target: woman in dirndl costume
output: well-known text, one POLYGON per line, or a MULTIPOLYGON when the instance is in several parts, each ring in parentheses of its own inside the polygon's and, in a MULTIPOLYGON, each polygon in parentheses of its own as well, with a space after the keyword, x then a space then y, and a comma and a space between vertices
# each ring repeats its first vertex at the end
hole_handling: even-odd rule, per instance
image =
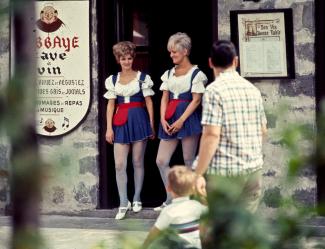
MULTIPOLYGON (((169 163, 172 156, 179 142, 181 142, 182 146, 184 163, 186 166, 191 167, 196 155, 199 138, 202 131, 201 120, 201 107, 200 109, 202 95, 205 90, 205 85, 207 82, 207 76, 195 65, 191 64, 189 57, 191 46, 191 38, 185 33, 178 32, 169 38, 167 46, 171 58, 175 66, 169 70, 165 71, 161 78, 162 82, 160 89, 163 93, 161 101, 160 114, 160 124, 158 136, 161 140, 159 146, 156 162, 160 172, 161 177, 166 189, 167 181, 167 176, 170 168, 169 163)), ((153 209, 156 211, 160 211, 171 201, 171 197, 167 192, 167 200, 160 206, 153 209)))
POLYGON ((153 139, 155 135, 154 132, 154 122, 153 105, 151 97, 154 93, 152 89, 153 83, 149 75, 133 70, 133 64, 136 46, 131 42, 127 41, 123 41, 113 45, 113 53, 117 62, 121 66, 121 71, 116 75, 111 75, 106 79, 105 84, 107 91, 104 96, 108 100, 107 109, 107 124, 106 139, 108 143, 113 144, 117 186, 119 195, 120 203, 115 219, 123 219, 130 208, 135 212, 139 212, 142 208, 142 203, 140 197, 144 176, 144 155, 148 139, 153 139), (126 171, 128 154, 132 148, 132 160, 134 171, 135 194, 134 192, 132 206, 127 196, 127 173, 126 171))

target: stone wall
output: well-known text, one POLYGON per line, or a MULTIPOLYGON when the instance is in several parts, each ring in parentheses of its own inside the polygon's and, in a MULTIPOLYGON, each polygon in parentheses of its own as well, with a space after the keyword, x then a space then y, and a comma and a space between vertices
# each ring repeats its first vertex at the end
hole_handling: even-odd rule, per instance
POLYGON ((92 91, 91 102, 88 114, 79 127, 72 132, 59 138, 47 137, 40 138, 40 149, 43 157, 48 160, 48 166, 45 166, 44 185, 42 207, 43 213, 49 213, 72 212, 83 210, 91 210, 96 208, 98 203, 99 182, 98 145, 98 134, 99 130, 97 116, 98 118, 98 86, 97 67, 98 63, 97 40, 97 27, 96 4, 95 0, 90 0, 91 13, 90 22, 92 34, 90 34, 92 63, 91 66, 91 87, 92 91))
MULTIPOLYGON (((294 40, 296 79, 292 80, 258 80, 252 81, 261 91, 265 101, 265 106, 268 118, 269 135, 265 147, 264 186, 265 192, 262 206, 263 210, 271 211, 278 206, 277 197, 282 196, 292 196, 305 204, 314 205, 316 192, 316 178, 314 172, 309 170, 303 171, 294 185, 288 185, 283 179, 285 175, 288 158, 288 153, 280 143, 281 137, 280 133, 284 127, 294 123, 303 123, 309 125, 315 131, 315 121, 314 38, 315 32, 314 21, 314 0, 263 0, 258 3, 233 0, 218 0, 218 27, 220 39, 230 39, 230 29, 229 10, 289 8, 293 8, 294 40), (289 108, 285 116, 277 112, 280 102, 288 103, 289 108)), ((40 138, 40 148, 43 158, 47 160, 47 164, 44 169, 44 185, 42 207, 44 213, 64 212, 95 209, 98 203, 99 168, 98 161, 98 136, 99 130, 97 117, 98 111, 97 93, 98 89, 97 67, 98 63, 97 52, 97 33, 96 0, 91 0, 91 21, 92 31, 91 35, 92 77, 92 100, 89 112, 81 125, 72 132, 59 138, 45 137, 40 138)), ((4 86, 9 74, 9 17, 5 16, 1 21, 0 30, 0 87, 4 86)), ((0 136, 0 168, 7 167, 9 152, 9 147, 5 138, 0 136)), ((8 184, 6 179, 0 178, 0 213, 9 202, 8 193, 8 184)), ((8 0, 0 2, 0 7, 6 5, 8 0)))
MULTIPOLYGON (((46 163, 44 167, 43 185, 42 208, 42 213, 67 212, 79 211, 84 209, 91 210, 96 208, 98 203, 99 174, 98 155, 98 107, 97 96, 98 90, 97 67, 98 63, 97 40, 96 0, 90 1, 91 7, 91 54, 92 58, 91 73, 92 78, 91 83, 92 93, 89 111, 85 118, 79 127, 68 134, 61 137, 40 137, 39 142, 41 155, 46 163)), ((3 87, 8 78, 9 72, 9 16, 5 16, 1 21, 0 36, 0 87, 3 87)), ((0 211, 2 214, 5 207, 9 202, 9 194, 8 183, 6 179, 0 178, 0 211)), ((0 136, 0 167, 7 167, 9 152, 9 147, 5 138, 0 136)), ((1 1, 0 6, 4 5, 5 1, 1 1)))
POLYGON ((288 0, 263 0, 258 3, 233 0, 218 0, 218 25, 219 39, 230 39, 230 23, 229 10, 265 9, 292 8, 293 12, 295 66, 296 70, 296 77, 292 80, 251 80, 261 90, 265 103, 264 103, 267 114, 269 135, 264 148, 265 159, 264 172, 264 195, 262 209, 271 211, 279 205, 278 198, 282 196, 291 196, 303 204, 314 205, 316 200, 316 178, 315 173, 311 170, 304 170, 299 176, 297 180, 294 184, 289 184, 284 180, 287 172, 287 163, 289 158, 288 151, 284 148, 280 142, 283 129, 291 124, 306 124, 315 132, 315 87, 314 38, 315 34, 314 17, 314 0, 302 0, 298 1, 288 0), (280 103, 285 103, 288 107, 287 112, 279 111, 281 107, 280 103))

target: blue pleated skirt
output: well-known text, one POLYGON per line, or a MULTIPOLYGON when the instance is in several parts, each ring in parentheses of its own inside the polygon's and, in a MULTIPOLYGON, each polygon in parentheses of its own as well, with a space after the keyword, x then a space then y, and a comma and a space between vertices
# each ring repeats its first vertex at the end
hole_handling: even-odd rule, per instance
POLYGON ((113 126, 114 134, 114 143, 118 143, 129 144, 138 141, 145 140, 153 134, 150 125, 149 116, 145 108, 140 107, 128 108, 128 120, 124 125, 120 126, 113 126))
MULTIPOLYGON (((158 136, 159 138, 163 140, 178 139, 182 139, 185 137, 201 134, 202 130, 201 121, 201 107, 198 107, 188 118, 184 123, 182 128, 176 133, 170 136, 164 131, 161 124, 159 125, 158 136)), ((177 107, 174 115, 167 121, 170 125, 178 119, 182 115, 189 104, 189 102, 180 102, 177 107)))

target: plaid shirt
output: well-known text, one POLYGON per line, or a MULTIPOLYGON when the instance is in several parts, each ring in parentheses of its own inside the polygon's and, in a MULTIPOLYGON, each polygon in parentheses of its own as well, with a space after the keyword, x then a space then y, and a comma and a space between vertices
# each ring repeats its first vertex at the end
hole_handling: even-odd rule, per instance
POLYGON ((262 125, 267 123, 263 107, 263 103, 260 91, 252 84, 243 78, 235 71, 225 71, 212 83, 207 88, 203 97, 203 108, 202 125, 207 125, 220 126, 221 130, 219 146, 209 166, 207 174, 216 174, 224 176, 236 176, 250 173, 262 168, 263 163, 262 144, 262 125))

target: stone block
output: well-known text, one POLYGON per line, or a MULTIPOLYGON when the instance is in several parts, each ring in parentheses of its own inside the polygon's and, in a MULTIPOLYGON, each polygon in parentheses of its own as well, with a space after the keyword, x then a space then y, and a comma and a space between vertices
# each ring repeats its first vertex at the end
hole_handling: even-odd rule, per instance
POLYGON ((298 58, 306 59, 307 60, 314 61, 314 50, 315 52, 314 44, 312 43, 305 43, 295 46, 296 53, 298 58))
POLYGON ((8 163, 9 157, 8 159, 9 154, 8 156, 8 150, 9 150, 7 145, 0 144, 0 168, 6 168, 6 166, 8 163))
POLYGON ((74 190, 73 191, 75 200, 83 204, 87 204, 91 203, 91 200, 89 194, 89 190, 86 186, 84 182, 79 182, 78 186, 74 188, 74 190))
POLYGON ((303 27, 312 30, 314 33, 315 29, 314 18, 315 13, 314 8, 314 3, 312 2, 308 2, 304 4, 302 19, 303 27))
POLYGON ((0 54, 4 53, 9 51, 9 41, 7 37, 0 37, 0 54))
POLYGON ((316 96, 315 95, 315 86, 314 77, 311 75, 307 75, 303 76, 299 76, 289 84, 285 83, 281 84, 280 83, 279 90, 280 95, 284 96, 295 97, 301 94, 312 97, 316 96))
POLYGON ((315 188, 312 188, 308 189, 299 189, 295 190, 293 196, 292 194, 292 198, 296 201, 298 206, 303 206, 312 207, 315 205, 316 201, 316 190, 315 188))
POLYGON ((5 186, 4 188, 0 189, 0 202, 6 202, 8 197, 8 190, 5 186))
POLYGON ((98 174, 97 162, 97 158, 96 157, 88 156, 90 157, 85 157, 79 160, 79 163, 80 167, 79 173, 82 174, 90 173, 96 176, 98 176, 99 172, 98 174))
POLYGON ((90 141, 88 142, 75 142, 73 145, 73 147, 77 149, 88 148, 97 148, 97 143, 94 141, 90 141))
POLYGON ((63 137, 59 136, 61 137, 49 137, 51 138, 43 137, 39 137, 38 140, 39 144, 42 145, 55 146, 59 146, 63 144, 63 137))
POLYGON ((268 170, 267 172, 263 173, 263 176, 266 177, 272 177, 276 176, 276 171, 272 170, 268 170))
POLYGON ((57 186, 52 188, 53 190, 53 194, 52 199, 53 203, 58 204, 63 203, 64 201, 64 189, 61 187, 57 186))
POLYGON ((97 205, 98 203, 98 199, 99 189, 98 185, 95 185, 91 187, 89 194, 90 194, 91 202, 92 204, 97 205))

